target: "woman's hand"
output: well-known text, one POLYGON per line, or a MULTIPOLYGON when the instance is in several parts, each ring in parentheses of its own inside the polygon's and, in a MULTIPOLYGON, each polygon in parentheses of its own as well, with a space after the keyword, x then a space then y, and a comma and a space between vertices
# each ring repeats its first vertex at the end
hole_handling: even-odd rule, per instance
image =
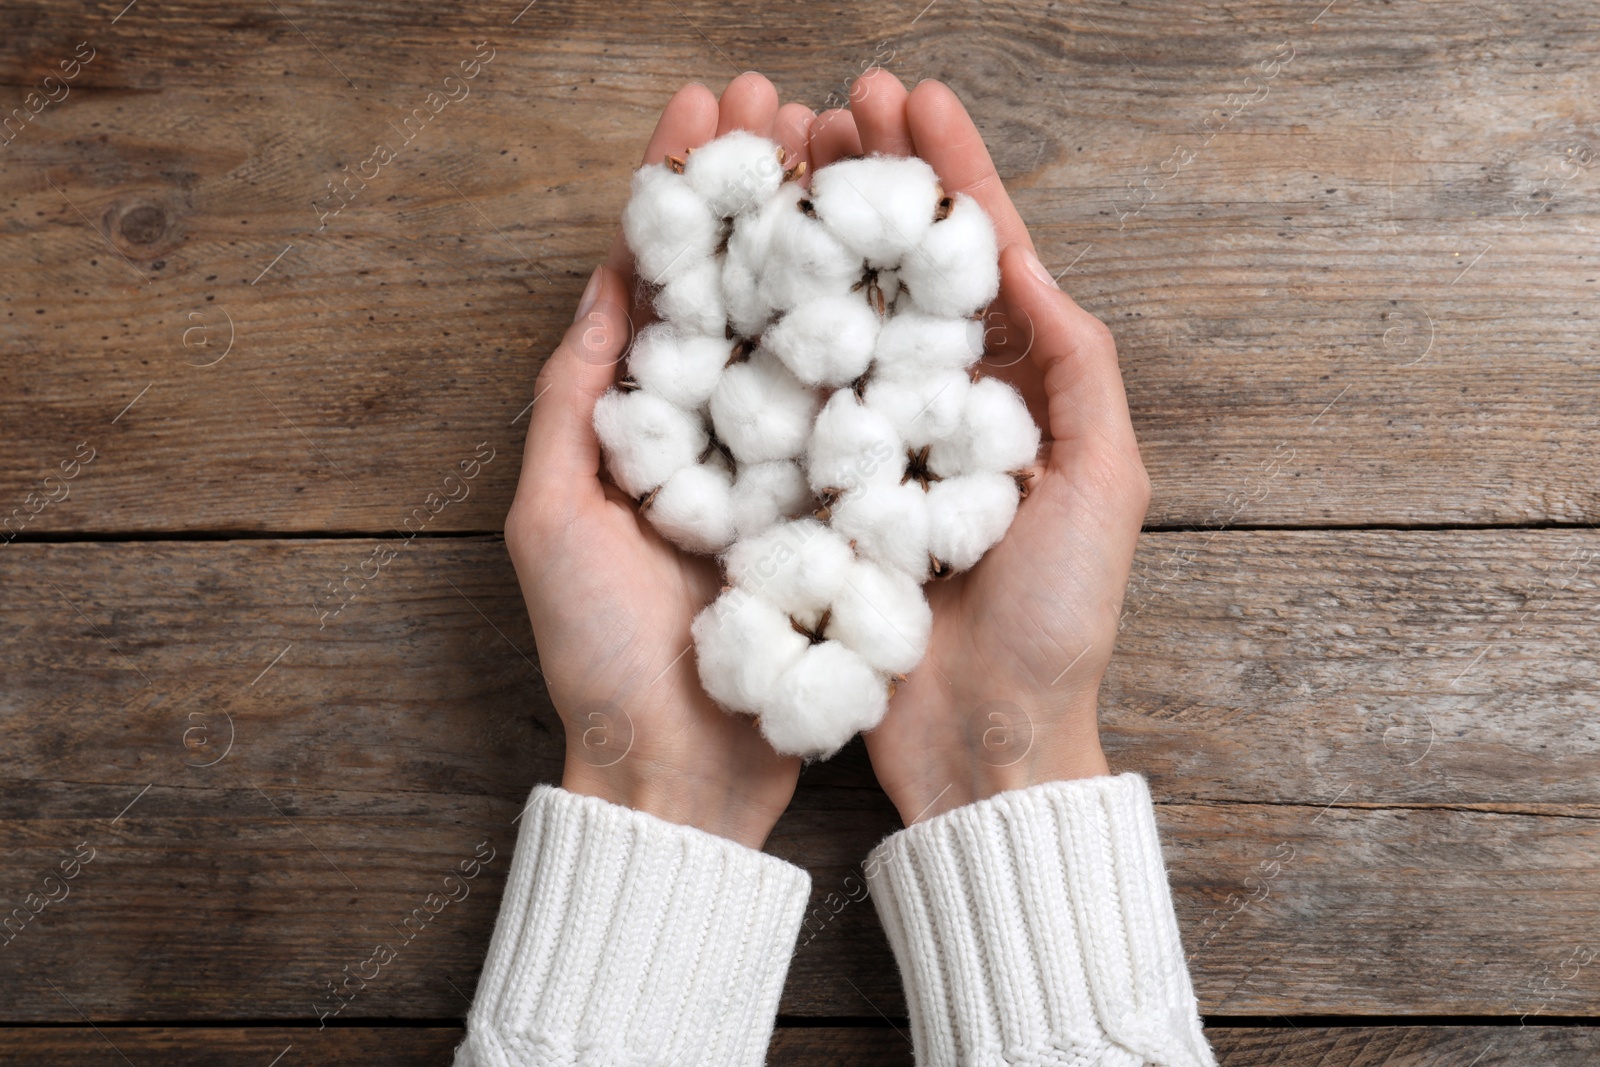
POLYGON ((1008 789, 1109 772, 1097 739, 1096 698, 1116 634, 1133 552, 1149 496, 1109 330, 1060 291, 1037 258, 1023 222, 1007 196, 978 132, 959 100, 941 82, 923 81, 910 93, 888 72, 874 69, 855 82, 848 111, 825 111, 813 124, 811 163, 817 168, 852 152, 917 154, 933 166, 948 194, 965 191, 980 201, 996 224, 1001 252, 1002 292, 990 310, 984 370, 1019 387, 1044 431, 1045 448, 1008 534, 970 571, 927 588, 935 620, 927 656, 898 690, 881 725, 865 737, 876 776, 908 824, 1008 789))
MULTIPOLYGON (((521 477, 506 527, 507 544, 529 609, 547 689, 568 734, 563 786, 759 848, 793 794, 800 761, 776 755, 749 717, 723 713, 705 694, 698 679, 689 628, 694 615, 714 598, 721 582, 713 559, 686 555, 656 536, 630 499, 600 477, 601 456, 590 419, 596 399, 612 384, 636 325, 643 326, 649 309, 634 304, 633 261, 619 233, 606 265, 596 269, 571 327, 538 376, 521 477)), ((786 148, 788 165, 807 159, 813 112, 797 103, 780 108, 771 82, 755 73, 731 81, 720 101, 703 85, 687 85, 668 103, 643 158, 657 163, 738 127, 769 136, 786 148)))

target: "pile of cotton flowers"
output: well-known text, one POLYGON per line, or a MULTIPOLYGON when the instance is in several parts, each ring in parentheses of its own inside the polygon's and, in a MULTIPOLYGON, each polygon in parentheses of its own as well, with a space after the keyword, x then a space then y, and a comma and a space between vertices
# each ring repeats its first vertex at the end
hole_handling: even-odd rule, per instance
POLYGON ((594 423, 612 477, 663 536, 687 551, 719 555, 727 585, 692 623, 699 675, 707 694, 730 711, 758 716, 763 734, 779 753, 824 757, 881 720, 894 687, 923 658, 933 622, 922 584, 972 567, 1008 530, 1041 437, 1017 391, 975 371, 983 352, 983 313, 999 289, 995 229, 979 203, 964 193, 946 197, 932 168, 921 159, 879 156, 841 160, 815 172, 807 191, 774 142, 741 130, 636 172, 622 222, 640 282, 660 319, 633 338, 624 377, 595 404, 594 423))

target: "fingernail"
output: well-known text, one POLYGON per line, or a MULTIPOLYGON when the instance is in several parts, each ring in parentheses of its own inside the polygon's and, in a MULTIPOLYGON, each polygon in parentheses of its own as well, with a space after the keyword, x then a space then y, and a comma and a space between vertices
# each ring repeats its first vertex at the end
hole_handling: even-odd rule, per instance
POLYGON ((1060 289, 1055 279, 1031 250, 1025 250, 1026 261, 1031 272, 1045 285, 1051 288, 1060 289))
POLYGON ((580 300, 573 322, 579 322, 590 311, 598 298, 601 280, 601 267, 596 267, 589 280, 580 300))

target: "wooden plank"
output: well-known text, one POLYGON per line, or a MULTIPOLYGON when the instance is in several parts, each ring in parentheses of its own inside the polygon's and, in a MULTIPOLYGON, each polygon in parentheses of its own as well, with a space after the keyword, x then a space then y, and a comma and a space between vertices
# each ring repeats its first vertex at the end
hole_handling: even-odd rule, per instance
POLYGON ((112 1063, 162 1064, 177 1067, 202 1067, 224 1062, 289 1067, 296 1064, 361 1065, 392 1067, 448 1064, 464 1032, 454 1027, 367 1026, 326 1028, 285 1026, 239 1027, 93 1027, 80 1025, 49 1028, 0 1027, 0 1063, 48 1063, 62 1067, 104 1067, 112 1063))
POLYGON ((0 285, 0 512, 30 534, 133 531, 387 531, 401 524, 481 442, 497 456, 461 499, 429 517, 429 530, 496 531, 510 499, 535 369, 564 327, 588 270, 609 244, 632 164, 668 92, 691 77, 718 85, 737 68, 769 71, 785 95, 823 105, 875 57, 905 78, 944 77, 969 101, 1048 263, 1117 333, 1160 526, 1589 522, 1596 508, 1586 446, 1596 428, 1594 269, 1589 264, 1600 135, 1590 89, 1597 44, 1586 4, 1373 7, 1277 4, 1190 12, 1176 37, 1166 10, 1111 3, 922 6, 850 10, 819 30, 816 6, 791 1, 754 9, 648 0, 626 21, 574 2, 502 6, 290 5, 283 13, 223 11, 191 0, 116 13, 112 2, 67 17, 40 3, 7 2, 0 80, 9 107, 87 38, 99 50, 65 99, 46 108, 3 149, 0 285), (465 100, 449 105, 322 229, 313 201, 344 175, 486 37, 496 51, 465 100), (98 457, 67 489, 44 481, 83 441, 98 457))
POLYGON ((1600 1054, 1600 1032, 1588 1027, 1476 1026, 1381 1027, 1371 1026, 1252 1029, 1208 1028, 1207 1033, 1222 1067, 1441 1067, 1458 1063, 1467 1067, 1514 1067, 1536 1063, 1544 1067, 1577 1067, 1593 1063, 1600 1054))
MULTIPOLYGON (((59 904, 47 906, 0 953, 11 1020, 72 1022, 77 1016, 44 980, 56 982, 91 1018, 177 1020, 312 1018, 341 969, 367 960, 377 940, 405 938, 398 965, 348 1009, 364 1018, 450 1018, 470 997, 496 909, 519 806, 533 782, 558 780, 561 736, 531 658, 535 647, 503 546, 486 538, 433 538, 406 545, 337 615, 319 619, 317 589, 372 556, 368 539, 10 545, 0 555, 7 590, 0 744, 8 754, 0 800, 0 912, 18 906, 83 845, 95 851, 59 904), (446 906, 420 934, 400 928, 443 876, 483 845, 495 851, 464 900, 446 906)), ((1204 1009, 1212 1014, 1585 1014, 1600 1004, 1600 967, 1573 960, 1600 920, 1600 830, 1592 784, 1594 739, 1571 724, 1593 717, 1593 569, 1570 569, 1592 534, 1540 531, 1161 534, 1144 539, 1138 567, 1156 568, 1176 550, 1198 549, 1176 580, 1135 589, 1104 706, 1114 767, 1146 770, 1158 801, 1177 904, 1204 1009), (1399 722, 1360 710, 1364 703, 1392 715, 1411 707, 1434 717, 1429 747, 1414 715, 1399 722), (1425 653, 1454 660, 1438 675, 1425 653)), ((903 1016, 904 999, 856 865, 896 823, 858 744, 808 771, 769 848, 813 871, 816 889, 783 1004, 790 1015, 903 1016)))
MULTIPOLYGON (((335 1027, 320 1032, 311 1027, 107 1027, 0 1028, 0 1054, 10 1062, 49 1062, 60 1067, 100 1067, 120 1052, 136 1062, 156 1058, 172 1067, 215 1064, 223 1056, 264 1063, 274 1054, 283 1054, 282 1063, 310 1062, 375 1067, 443 1064, 463 1035, 457 1027, 335 1027)), ((1534 1062, 1543 1067, 1584 1067, 1600 1055, 1600 1033, 1589 1027, 1510 1026, 1392 1027, 1283 1027, 1274 1029, 1211 1027, 1206 1032, 1222 1067, 1428 1067, 1473 1063, 1473 1067, 1517 1067, 1534 1062)), ((783 1027, 775 1030, 768 1060, 791 1067, 853 1067, 868 1063, 885 1067, 911 1067, 909 1041, 891 1025, 875 1027, 849 1026, 783 1027)))

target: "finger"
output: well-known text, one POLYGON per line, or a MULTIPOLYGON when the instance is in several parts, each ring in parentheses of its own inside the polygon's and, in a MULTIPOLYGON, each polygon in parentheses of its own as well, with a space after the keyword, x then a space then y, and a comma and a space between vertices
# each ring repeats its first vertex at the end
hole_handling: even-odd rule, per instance
POLYGON ((864 152, 901 156, 911 155, 915 151, 906 111, 909 94, 897 76, 883 69, 874 67, 856 79, 850 90, 850 112, 854 116, 864 152))
POLYGON ((779 101, 777 91, 766 77, 751 70, 731 80, 721 97, 715 135, 719 137, 733 130, 747 130, 762 136, 769 136, 778 110, 779 101))
POLYGON ((806 165, 807 171, 800 179, 803 183, 808 179, 810 166, 810 132, 816 116, 812 110, 799 103, 789 103, 780 108, 774 121, 772 137, 784 150, 783 165, 786 170, 792 170, 802 164, 806 165))
MULTIPOLYGON (((680 157, 689 149, 703 144, 715 137, 719 114, 718 101, 707 87, 698 83, 691 83, 682 87, 666 105, 643 155, 642 164, 659 163, 670 154, 680 157)), ((605 265, 621 277, 625 290, 632 291, 633 262, 620 229, 615 237, 605 265)))
POLYGON ((577 317, 537 377, 518 493, 531 492, 542 506, 569 506, 587 496, 601 496, 599 444, 591 423, 596 400, 614 381, 617 365, 631 339, 627 287, 618 273, 603 265, 595 269, 577 317))
POLYGON ((1042 376, 1053 466, 1064 466, 1073 450, 1085 445, 1109 445, 1137 467, 1137 448, 1111 331, 1058 288, 1046 270, 1029 250, 1014 245, 1001 253, 1001 293, 1010 319, 1026 337, 1026 352, 1042 376))
POLYGON ((906 107, 907 118, 917 154, 931 165, 939 176, 947 194, 966 192, 980 202, 994 222, 1001 249, 1015 243, 1034 248, 1027 229, 1006 192, 978 130, 961 102, 948 87, 929 78, 921 82, 911 91, 906 107))
POLYGON ((810 146, 811 169, 817 170, 842 158, 862 155, 862 144, 855 120, 849 111, 842 109, 830 109, 822 112, 812 124, 810 146))

